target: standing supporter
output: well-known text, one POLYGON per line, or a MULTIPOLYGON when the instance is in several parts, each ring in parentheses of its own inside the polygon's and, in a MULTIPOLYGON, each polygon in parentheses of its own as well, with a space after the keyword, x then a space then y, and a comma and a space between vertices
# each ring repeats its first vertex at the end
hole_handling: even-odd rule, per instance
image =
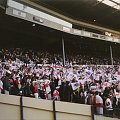
POLYGON ((50 86, 51 90, 51 94, 53 97, 53 93, 56 88, 55 85, 54 80, 51 80, 50 86))
POLYGON ((32 82, 33 90, 34 97, 38 99, 39 96, 38 91, 37 82, 35 81, 32 82))
POLYGON ((85 104, 85 96, 83 91, 79 92, 79 94, 78 103, 83 104, 85 104))
POLYGON ((49 76, 45 76, 44 80, 44 84, 45 88, 46 99, 51 100, 52 99, 51 94, 50 81, 48 77, 49 76))
POLYGON ((104 91, 103 92, 103 96, 105 96, 105 97, 109 95, 109 87, 106 87, 104 91))
POLYGON ((3 83, 3 87, 4 93, 9 95, 9 91, 11 86, 10 84, 9 77, 11 73, 10 71, 6 71, 6 75, 1 78, 1 79, 3 83))
POLYGON ((39 81, 39 86, 40 84, 39 93, 39 97, 43 99, 46 99, 45 87, 45 83, 43 79, 42 79, 40 80, 39 81))
POLYGON ((89 105, 92 105, 92 91, 88 91, 87 95, 85 99, 85 103, 89 105))
POLYGON ((14 95, 18 95, 20 91, 20 81, 16 78, 17 79, 10 79, 11 82, 13 80, 13 83, 11 83, 12 85, 11 84, 10 94, 14 95))
POLYGON ((107 116, 111 116, 112 118, 113 114, 113 111, 112 102, 110 98, 111 98, 111 97, 110 93, 107 97, 106 102, 105 100, 106 113, 107 116))
POLYGON ((53 99, 59 101, 60 101, 60 97, 58 89, 59 89, 59 86, 57 86, 53 93, 53 99))
POLYGON ((24 88, 24 95, 27 97, 32 97, 33 95, 31 90, 31 86, 29 82, 27 82, 24 88))
POLYGON ((97 90, 93 96, 93 104, 95 108, 95 113, 99 115, 103 115, 103 98, 102 100, 101 95, 100 97, 98 92, 97 90))
POLYGON ((65 88, 65 93, 64 94, 66 103, 67 102, 72 102, 72 93, 73 91, 69 81, 66 81, 65 88))
POLYGON ((2 93, 3 87, 3 83, 0 79, 0 95, 2 93))
POLYGON ((99 92, 96 92, 96 110, 98 115, 103 115, 103 101, 102 97, 97 93, 99 92))
POLYGON ((80 94, 80 84, 73 75, 73 78, 71 82, 72 92, 72 101, 76 103, 78 103, 80 97, 79 92, 80 94))
POLYGON ((65 101, 65 96, 66 98, 65 94, 66 90, 65 92, 66 83, 64 82, 62 82, 62 85, 61 83, 59 91, 60 95, 61 101, 65 101))

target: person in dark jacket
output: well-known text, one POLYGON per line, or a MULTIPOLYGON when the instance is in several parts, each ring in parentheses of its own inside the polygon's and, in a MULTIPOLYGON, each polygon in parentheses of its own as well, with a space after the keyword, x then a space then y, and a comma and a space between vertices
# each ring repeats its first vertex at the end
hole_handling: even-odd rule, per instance
POLYGON ((4 94, 8 94, 9 96, 10 85, 11 87, 9 79, 10 73, 6 72, 6 75, 1 78, 2 82, 3 82, 3 86, 4 94))

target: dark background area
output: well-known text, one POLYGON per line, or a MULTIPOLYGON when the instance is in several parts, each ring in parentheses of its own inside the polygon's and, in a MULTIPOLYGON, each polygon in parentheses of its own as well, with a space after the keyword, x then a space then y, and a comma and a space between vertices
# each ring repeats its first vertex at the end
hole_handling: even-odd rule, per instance
POLYGON ((16 18, 11 16, 5 15, 3 11, 1 11, 0 14, 0 48, 18 48, 33 49, 41 51, 47 51, 53 53, 58 53, 62 54, 62 38, 64 39, 65 43, 65 53, 68 54, 78 54, 94 56, 106 56, 110 57, 110 45, 112 46, 113 50, 113 57, 116 56, 116 57, 120 56, 119 52, 120 50, 120 44, 116 43, 113 43, 105 41, 88 38, 72 35, 65 33, 52 29, 36 24, 33 27, 33 23, 16 18))
MULTIPOLYGON (((35 1, 31 0, 31 1, 36 2, 36 3, 46 7, 64 15, 70 17, 74 19, 81 20, 85 22, 93 24, 102 26, 108 28, 120 31, 120 10, 115 9, 102 3, 97 1, 98 0, 33 0, 35 1)), ((78 27, 75 25, 73 25, 73 27, 78 27)))

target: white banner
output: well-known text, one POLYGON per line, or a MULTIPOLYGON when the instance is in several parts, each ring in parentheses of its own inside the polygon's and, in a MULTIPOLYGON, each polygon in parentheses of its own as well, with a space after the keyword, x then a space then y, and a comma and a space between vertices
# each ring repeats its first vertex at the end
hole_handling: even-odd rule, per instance
POLYGON ((72 89, 75 90, 80 87, 80 86, 79 82, 74 82, 76 83, 71 83, 72 89))

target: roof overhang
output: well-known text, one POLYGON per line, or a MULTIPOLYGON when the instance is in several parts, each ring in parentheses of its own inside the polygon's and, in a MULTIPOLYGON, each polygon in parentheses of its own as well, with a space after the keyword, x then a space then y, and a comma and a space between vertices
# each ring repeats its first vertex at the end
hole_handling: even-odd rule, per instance
POLYGON ((69 22, 73 24, 77 24, 76 25, 85 27, 97 30, 107 32, 105 31, 112 33, 119 35, 120 35, 120 31, 115 30, 111 29, 96 25, 88 23, 75 19, 69 17, 54 11, 43 6, 34 2, 33 0, 15 0, 23 4, 30 6, 34 8, 42 11, 48 13, 52 15, 60 18, 69 22))
POLYGON ((96 0, 107 5, 115 9, 120 10, 120 0, 96 0))

